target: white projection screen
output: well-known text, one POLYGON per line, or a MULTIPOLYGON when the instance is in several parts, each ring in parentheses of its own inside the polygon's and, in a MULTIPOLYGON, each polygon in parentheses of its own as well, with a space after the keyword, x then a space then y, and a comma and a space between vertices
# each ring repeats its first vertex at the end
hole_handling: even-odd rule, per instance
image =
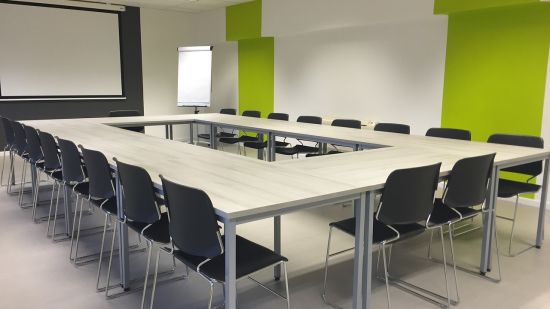
POLYGON ((0 89, 2 98, 19 97, 39 98, 44 97, 123 97, 121 69, 121 55, 120 50, 118 13, 67 8, 62 8, 20 4, 0 3, 0 89))
POLYGON ((212 73, 212 46, 195 46, 193 47, 180 47, 178 50, 179 55, 178 68, 178 106, 198 106, 205 107, 210 106, 211 97, 212 73))

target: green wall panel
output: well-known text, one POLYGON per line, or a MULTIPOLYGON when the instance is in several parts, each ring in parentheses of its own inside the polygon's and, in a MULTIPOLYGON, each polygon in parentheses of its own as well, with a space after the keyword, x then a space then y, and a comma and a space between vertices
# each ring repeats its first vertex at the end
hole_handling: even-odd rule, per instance
POLYGON ((262 8, 262 4, 261 0, 256 0, 254 1, 232 6, 226 7, 226 41, 235 41, 245 39, 261 38, 262 8))
POLYGON ((264 38, 245 40, 238 41, 238 64, 239 108, 240 112, 249 109, 261 111, 263 119, 274 110, 274 39, 270 37, 264 38))
POLYGON ((449 16, 449 23, 442 116, 442 126, 470 129, 474 140, 485 141, 489 135, 496 132, 521 134, 540 135, 541 131, 550 38, 550 4, 536 4, 538 5, 518 6, 453 14, 449 16))
POLYGON ((449 14, 464 11, 477 10, 489 8, 493 8, 512 5, 527 4, 532 3, 536 3, 541 2, 538 0, 436 0, 434 4, 434 14, 449 14))

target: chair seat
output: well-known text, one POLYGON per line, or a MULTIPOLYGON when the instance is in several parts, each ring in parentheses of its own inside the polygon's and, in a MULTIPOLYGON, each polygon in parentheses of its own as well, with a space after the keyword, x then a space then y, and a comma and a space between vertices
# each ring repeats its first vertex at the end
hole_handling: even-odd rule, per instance
POLYGON ((534 193, 540 190, 540 185, 533 184, 524 182, 520 182, 504 179, 499 179, 498 197, 505 198, 513 197, 520 194, 527 193, 534 193))
POLYGON ((319 148, 317 147, 302 145, 300 144, 293 147, 300 153, 315 153, 319 152, 319 148))
POLYGON ((116 196, 114 196, 108 199, 104 199, 96 200, 92 199, 91 202, 98 207, 102 205, 104 205, 100 208, 105 212, 112 215, 117 215, 118 211, 117 207, 116 196))
MULTIPOLYGON (((221 138, 234 137, 235 135, 234 133, 224 132, 219 132, 216 136, 217 138, 221 138)), ((202 134, 197 134, 198 138, 203 139, 209 140, 210 138, 210 134, 206 133, 200 133, 202 134)))
POLYGON ((441 199, 437 198, 435 201, 433 210, 430 217, 430 224, 434 225, 438 225, 445 224, 449 222, 454 222, 458 220, 462 217, 469 217, 476 214, 481 212, 481 210, 476 209, 468 207, 451 208, 444 204, 441 199))
MULTIPOLYGON (((245 277, 257 271, 283 261, 289 261, 284 257, 277 254, 271 250, 264 247, 237 235, 236 240, 236 279, 245 277)), ((214 258, 210 261, 206 263, 201 267, 200 272, 209 278, 214 279, 220 282, 225 282, 225 253, 214 258)), ((206 258, 188 254, 176 249, 174 256, 183 263, 194 269, 206 258)), ((224 241, 224 236, 221 240, 224 241)))
POLYGON ((295 155, 299 153, 297 149, 293 147, 277 147, 275 150, 277 154, 288 155, 295 155))
POLYGON ((235 144, 240 142, 239 138, 235 137, 224 137, 219 139, 219 142, 227 144, 235 144))
POLYGON ((210 138, 210 134, 204 133, 200 133, 202 134, 198 134, 197 137, 201 139, 204 139, 209 140, 210 138))
MULTIPOLYGON (((398 236, 392 229, 378 220, 374 219, 373 222, 373 243, 380 243, 387 240, 390 240, 398 236)), ((399 233, 401 239, 415 236, 421 234, 425 229, 425 227, 419 224, 403 224, 401 225, 392 225, 399 233)), ((342 231, 350 235, 355 236, 355 227, 356 223, 355 218, 352 218, 340 221, 331 223, 329 225, 342 231)))
POLYGON ((73 190, 78 194, 88 197, 89 195, 89 183, 87 182, 81 182, 83 183, 79 183, 74 186, 73 185, 73 190))
POLYGON ((263 149, 267 147, 267 142, 261 142, 255 141, 257 142, 245 142, 243 143, 244 147, 256 149, 263 149))
MULTIPOLYGON (((170 243, 169 224, 169 219, 167 213, 161 213, 161 219, 153 224, 143 232, 143 236, 147 239, 160 243, 168 244, 170 243)), ((129 227, 140 234, 148 224, 139 222, 131 221, 127 221, 126 223, 128 227, 129 227)))
POLYGON ((239 142, 257 142, 258 140, 259 139, 255 136, 253 136, 243 135, 238 138, 239 142))
POLYGON ((44 169, 43 167, 43 171, 49 175, 52 178, 56 181, 61 182, 63 181, 63 177, 62 172, 61 170, 54 170, 44 169))

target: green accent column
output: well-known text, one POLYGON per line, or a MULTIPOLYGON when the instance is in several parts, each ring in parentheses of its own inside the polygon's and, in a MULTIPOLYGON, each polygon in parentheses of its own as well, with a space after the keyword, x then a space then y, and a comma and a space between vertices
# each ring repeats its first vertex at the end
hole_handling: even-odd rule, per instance
POLYGON ((245 39, 261 38, 262 8, 262 4, 261 0, 257 0, 237 5, 230 6, 226 8, 226 41, 235 41, 245 39))
POLYGON ((434 14, 450 14, 465 11, 478 10, 490 8, 494 8, 506 6, 526 4, 535 3, 540 3, 540 0, 436 0, 434 4, 434 14))

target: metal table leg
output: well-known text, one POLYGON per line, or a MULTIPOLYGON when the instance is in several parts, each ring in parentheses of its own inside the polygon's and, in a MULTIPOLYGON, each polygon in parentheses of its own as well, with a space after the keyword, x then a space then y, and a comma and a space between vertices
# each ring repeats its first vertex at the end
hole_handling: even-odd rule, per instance
MULTIPOLYGON (((264 149, 258 149, 257 152, 257 158, 260 160, 264 160, 264 149)), ((259 142, 263 142, 263 135, 262 133, 258 133, 257 135, 258 139, 259 142)))
MULTIPOLYGON (((274 219, 274 252, 278 253, 279 255, 281 252, 281 217, 279 216, 275 216, 274 219)), ((279 264, 278 265, 274 267, 274 279, 278 281, 279 279, 280 281, 281 272, 281 268, 279 264)))
POLYGON ((225 248, 225 282, 224 286, 225 292, 225 309, 236 309, 236 299, 237 301, 236 292, 236 223, 228 220, 224 222, 225 248))
POLYGON ((483 235, 481 251, 480 270, 480 274, 485 275, 488 270, 490 270, 491 258, 491 245, 492 227, 494 218, 493 213, 496 208, 496 202, 498 190, 499 168, 495 166, 492 171, 491 178, 490 189, 486 201, 488 208, 490 211, 483 214, 483 235))
POLYGON ((169 125, 167 125, 169 124, 165 125, 165 138, 168 139, 170 138, 169 125))
POLYGON ((190 144, 194 144, 194 123, 190 123, 189 130, 190 130, 189 133, 190 131, 189 142, 190 144))
POLYGON ((268 133, 267 146, 267 161, 272 162, 274 162, 276 159, 276 144, 275 135, 271 132, 268 133))
POLYGON ((169 139, 172 140, 174 139, 173 130, 173 124, 169 124, 169 139))
POLYGON ((368 304, 371 285, 370 280, 370 276, 367 277, 366 274, 371 272, 365 270, 370 268, 370 257, 368 252, 364 252, 366 248, 372 250, 372 214, 368 214, 372 208, 374 201, 372 193, 362 193, 359 199, 354 200, 354 210, 356 222, 354 270, 353 285, 353 309, 368 308, 368 304), (371 224, 367 224, 367 220, 369 220, 371 224), (364 247, 369 244, 370 242, 370 246, 364 247), (370 215, 370 219, 366 218, 370 215))
POLYGON ((537 248, 541 248, 544 238, 544 233, 545 217, 547 198, 548 189, 549 173, 550 158, 546 158, 544 161, 544 170, 542 187, 539 211, 538 226, 537 228, 536 245, 537 248))
POLYGON ((216 139, 217 133, 217 127, 213 124, 211 124, 210 127, 210 147, 213 149, 217 149, 217 137, 216 139))

